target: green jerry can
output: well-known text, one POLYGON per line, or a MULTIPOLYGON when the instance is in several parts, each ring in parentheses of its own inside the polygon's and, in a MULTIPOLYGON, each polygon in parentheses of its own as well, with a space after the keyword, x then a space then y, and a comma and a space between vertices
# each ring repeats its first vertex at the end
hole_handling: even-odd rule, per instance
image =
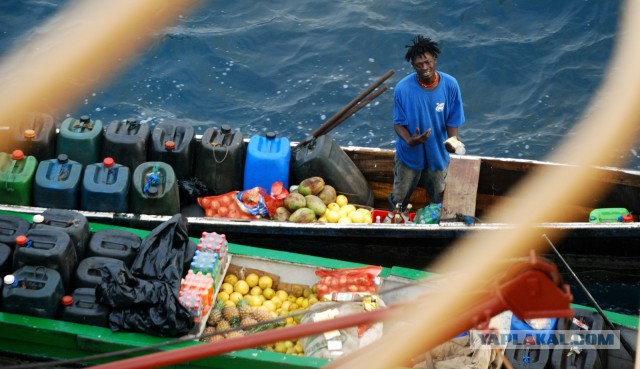
POLYGON ((594 223, 600 223, 623 222, 633 222, 633 217, 630 213, 626 208, 598 208, 600 209, 595 209, 590 212, 589 222, 594 223))
POLYGON ((103 123, 99 120, 91 120, 88 115, 82 115, 80 119, 70 118, 65 119, 61 124, 57 138, 57 147, 56 145, 57 154, 65 154, 71 159, 85 166, 96 163, 100 160, 100 155, 103 133, 103 123))
POLYGON ((25 156, 21 150, 15 150, 10 154, 4 152, 0 153, 0 203, 12 205, 20 205, 27 206, 31 205, 31 198, 32 184, 38 164, 35 156, 25 156))
POLYGON ((130 196, 130 211, 137 214, 173 215, 180 212, 179 192, 174 171, 169 164, 162 162, 146 162, 137 167, 133 175, 132 186, 130 196))

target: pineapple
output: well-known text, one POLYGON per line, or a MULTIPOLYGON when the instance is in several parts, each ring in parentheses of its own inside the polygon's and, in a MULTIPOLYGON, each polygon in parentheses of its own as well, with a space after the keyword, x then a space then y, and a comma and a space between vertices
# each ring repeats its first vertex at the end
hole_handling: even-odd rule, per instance
POLYGON ((201 338, 201 342, 211 342, 211 340, 213 336, 212 334, 215 332, 215 328, 211 326, 209 326, 204 329, 203 334, 204 337, 201 338))
POLYGON ((250 316, 248 316, 241 319, 240 326, 245 327, 245 326, 249 326, 257 323, 257 320, 250 316))
POLYGON ((221 320, 217 323, 216 327, 216 331, 221 332, 231 329, 231 327, 230 323, 226 320, 221 320))
POLYGON ((244 319, 253 315, 253 308, 249 306, 249 305, 246 300, 242 299, 240 300, 239 300, 237 305, 239 312, 241 318, 244 319))
POLYGON ((259 322, 263 322, 268 321, 272 319, 272 316, 270 312, 266 310, 260 309, 254 309, 253 314, 254 318, 259 322))
POLYGON ((233 306, 226 306, 223 310, 222 312, 225 319, 228 320, 232 327, 236 327, 239 325, 240 321, 241 320, 239 311, 237 307, 233 306))
POLYGON ((211 312, 208 318, 207 323, 208 325, 215 326, 217 322, 219 322, 222 318, 222 310, 224 306, 224 301, 220 300, 216 302, 216 303, 211 311, 211 312))
POLYGON ((228 338, 241 337, 245 335, 244 331, 240 330, 236 330, 238 331, 233 331, 228 333, 226 336, 226 338, 228 338))

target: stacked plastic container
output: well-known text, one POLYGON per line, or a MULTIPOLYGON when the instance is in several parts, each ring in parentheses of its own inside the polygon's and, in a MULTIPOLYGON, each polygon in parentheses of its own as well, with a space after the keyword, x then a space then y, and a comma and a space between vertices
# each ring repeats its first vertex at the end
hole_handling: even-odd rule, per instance
POLYGON ((203 232, 195 254, 192 260, 190 269, 185 278, 182 279, 179 300, 183 306, 190 311, 196 323, 201 322, 203 317, 207 316, 213 303, 214 293, 219 285, 227 265, 228 245, 225 235, 203 232))

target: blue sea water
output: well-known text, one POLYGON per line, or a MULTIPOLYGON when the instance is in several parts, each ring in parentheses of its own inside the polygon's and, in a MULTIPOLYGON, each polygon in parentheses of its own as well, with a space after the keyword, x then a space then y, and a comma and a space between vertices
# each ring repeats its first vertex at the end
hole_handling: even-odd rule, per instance
MULTIPOLYGON (((106 122, 133 117, 153 124, 178 119, 196 126, 197 132, 226 123, 241 130, 245 136, 273 131, 294 141, 302 139, 391 68, 396 72, 386 83, 390 89, 330 133, 339 144, 392 148, 395 138, 392 127, 392 86, 413 70, 404 59, 405 47, 417 33, 439 40, 442 51, 437 68, 456 77, 462 89, 466 121, 459 132, 469 154, 542 160, 562 144, 563 139, 574 134, 575 128, 605 76, 615 44, 623 2, 614 0, 490 0, 453 0, 415 1, 350 0, 315 2, 290 0, 262 1, 204 1, 194 12, 182 14, 176 24, 161 31, 159 37, 141 51, 115 79, 96 87, 70 110, 49 111, 60 123, 65 117, 86 114, 106 122)), ((68 1, 26 0, 4 0, 0 2, 0 58, 37 35, 39 25, 63 7, 68 1)), ((620 166, 640 170, 640 140, 632 147, 611 147, 610 155, 623 161, 620 166)), ((640 137, 640 127, 629 133, 640 137)))
MULTIPOLYGON (((242 130, 245 136, 271 131, 294 140, 301 140, 388 70, 396 72, 385 84, 390 87, 413 70, 404 59, 405 47, 416 33, 427 35, 440 42, 442 51, 437 68, 456 77, 462 89, 466 121, 459 134, 469 154, 534 159, 543 159, 557 148, 565 137, 570 136, 604 77, 612 54, 622 5, 620 1, 574 0, 565 1, 463 0, 422 2, 413 0, 304 2, 292 1, 258 2, 242 0, 231 2, 205 1, 193 12, 182 15, 175 25, 162 31, 157 40, 145 48, 117 78, 95 89, 69 111, 51 111, 57 119, 85 114, 107 121, 135 116, 152 124, 177 118, 192 124, 201 132, 208 127, 225 123, 242 130)), ((391 127, 392 95, 391 89, 330 133, 341 144, 392 148, 395 136, 391 127)), ((0 3, 0 55, 5 55, 33 35, 38 25, 61 8, 66 1, 6 0, 0 3)), ((624 160, 619 166, 640 169, 640 140, 632 148, 612 147, 610 156, 624 160)))

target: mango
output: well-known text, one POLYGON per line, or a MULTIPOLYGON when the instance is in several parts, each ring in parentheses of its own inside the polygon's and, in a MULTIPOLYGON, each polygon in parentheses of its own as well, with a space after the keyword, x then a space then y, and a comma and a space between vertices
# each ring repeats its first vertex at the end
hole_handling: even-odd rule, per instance
POLYGON ((289 217, 290 217, 291 213, 286 207, 282 206, 277 208, 272 218, 273 220, 282 221, 288 221, 289 217))
POLYGON ((293 212, 297 210, 306 206, 306 201, 303 195, 299 193, 290 193, 288 197, 284 199, 284 205, 289 211, 293 212))
POLYGON ((322 200, 318 197, 314 195, 309 195, 305 196, 306 203, 306 207, 314 211, 314 212, 317 217, 321 217, 325 212, 326 210, 326 206, 322 200))
POLYGON ((289 221, 297 223, 310 223, 316 221, 316 216, 314 211, 308 208, 304 207, 300 208, 293 212, 289 218, 289 221))
POLYGON ((311 195, 316 195, 322 191, 325 185, 324 179, 320 177, 316 176, 317 177, 311 177, 306 179, 301 182, 298 188, 298 192, 304 196, 311 195))
POLYGON ((323 189, 317 196, 318 197, 322 200, 325 205, 327 205, 336 201, 336 197, 337 195, 336 191, 334 187, 330 185, 325 185, 323 189))

